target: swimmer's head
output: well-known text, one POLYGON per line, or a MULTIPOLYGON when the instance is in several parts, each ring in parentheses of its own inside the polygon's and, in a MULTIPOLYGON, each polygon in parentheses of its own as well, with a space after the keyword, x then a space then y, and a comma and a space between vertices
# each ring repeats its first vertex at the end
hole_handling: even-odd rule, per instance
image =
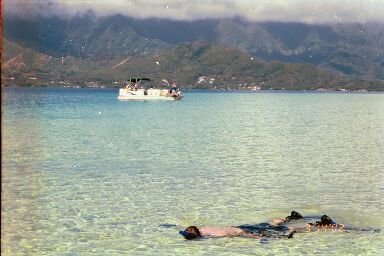
POLYGON ((201 237, 201 233, 200 232, 196 226, 188 226, 184 231, 180 231, 179 233, 184 236, 185 239, 190 240, 200 237, 201 237))
POLYGON ((295 211, 292 211, 290 216, 286 217, 286 221, 294 220, 303 218, 301 214, 295 211))
POLYGON ((331 225, 336 224, 331 218, 326 215, 324 215, 321 217, 321 221, 316 221, 316 224, 319 225, 331 225))

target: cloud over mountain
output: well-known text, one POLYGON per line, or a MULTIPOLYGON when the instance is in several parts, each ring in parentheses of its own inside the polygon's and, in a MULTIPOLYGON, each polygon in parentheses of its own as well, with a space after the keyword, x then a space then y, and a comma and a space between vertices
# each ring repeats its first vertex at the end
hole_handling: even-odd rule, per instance
POLYGON ((251 21, 271 21, 317 23, 378 22, 384 22, 384 0, 276 0, 272 1, 268 0, 196 0, 192 1, 186 0, 91 0, 4 0, 5 11, 22 15, 26 17, 45 14, 50 14, 69 15, 86 13, 91 10, 97 15, 102 16, 116 14, 120 14, 138 18, 163 18, 177 20, 194 20, 212 18, 224 18, 241 17, 251 21))

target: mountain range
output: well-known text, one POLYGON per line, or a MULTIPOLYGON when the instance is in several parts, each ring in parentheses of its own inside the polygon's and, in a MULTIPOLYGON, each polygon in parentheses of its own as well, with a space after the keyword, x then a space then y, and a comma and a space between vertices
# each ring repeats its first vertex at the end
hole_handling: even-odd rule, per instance
POLYGON ((384 24, 373 23, 367 24, 340 24, 320 25, 274 22, 255 23, 238 18, 232 19, 213 19, 193 21, 175 21, 163 19, 136 19, 120 15, 116 15, 100 18, 91 13, 65 18, 56 16, 22 17, 5 13, 3 20, 3 37, 2 76, 4 84, 45 84, 49 82, 66 81, 79 84, 83 81, 97 81, 108 86, 133 76, 149 76, 160 79, 165 78, 177 81, 190 87, 235 87, 254 85, 264 88, 308 89, 329 88, 384 90, 384 24))

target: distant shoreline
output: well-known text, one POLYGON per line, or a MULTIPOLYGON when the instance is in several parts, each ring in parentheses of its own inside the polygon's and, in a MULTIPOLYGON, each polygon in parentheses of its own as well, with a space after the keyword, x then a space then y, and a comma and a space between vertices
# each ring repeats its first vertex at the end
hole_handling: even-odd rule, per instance
MULTIPOLYGON (((303 90, 283 89, 260 89, 256 90, 246 89, 221 89, 199 88, 183 88, 183 92, 206 92, 229 93, 239 93, 243 92, 252 93, 264 93, 268 92, 275 93, 308 93, 384 93, 384 90, 365 90, 367 89, 351 90, 344 89, 340 90, 334 89, 335 90, 329 89, 303 90)), ((33 88, 40 89, 44 88, 49 89, 80 89, 111 90, 117 90, 121 87, 105 87, 107 86, 99 87, 73 86, 31 86, 9 85, 2 85, 1 88, 33 88)))

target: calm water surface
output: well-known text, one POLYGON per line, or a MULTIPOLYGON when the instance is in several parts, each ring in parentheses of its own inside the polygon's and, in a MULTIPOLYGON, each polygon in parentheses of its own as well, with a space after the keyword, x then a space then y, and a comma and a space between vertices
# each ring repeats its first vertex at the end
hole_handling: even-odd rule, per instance
POLYGON ((190 92, 180 102, 128 102, 116 100, 118 90, 5 88, 2 93, 2 217, 1 246, 3 255, 171 255, 193 254, 220 255, 384 255, 384 233, 362 232, 342 233, 328 232, 296 234, 294 239, 270 241, 262 244, 257 240, 242 238, 205 239, 200 241, 185 241, 177 232, 190 224, 200 226, 229 226, 258 223, 274 217, 285 217, 293 209, 305 214, 328 214, 338 222, 357 227, 384 228, 384 94, 330 93, 234 93, 190 92))

